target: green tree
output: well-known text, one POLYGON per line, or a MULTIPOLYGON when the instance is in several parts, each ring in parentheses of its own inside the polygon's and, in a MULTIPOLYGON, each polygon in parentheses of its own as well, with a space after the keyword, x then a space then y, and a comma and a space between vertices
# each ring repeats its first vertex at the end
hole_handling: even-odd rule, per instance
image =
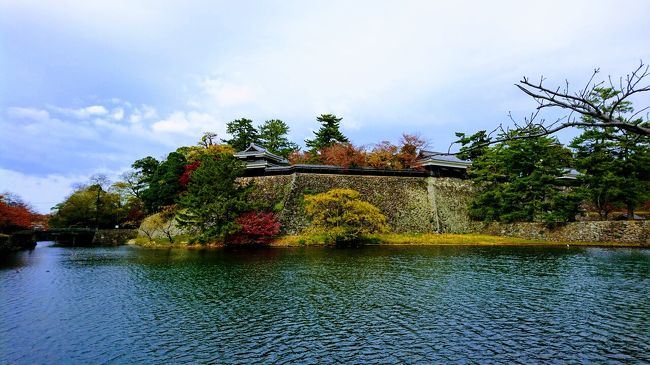
POLYGON ((316 132, 314 132, 315 138, 311 140, 305 140, 306 146, 310 148, 312 152, 318 151, 322 149, 330 146, 336 143, 349 143, 348 138, 344 136, 340 130, 340 122, 343 118, 338 118, 332 114, 323 114, 316 118, 321 125, 320 129, 316 132))
POLYGON ((183 186, 180 183, 180 178, 184 173, 187 162, 186 158, 180 153, 176 152, 171 152, 164 161, 159 164, 149 179, 147 179, 148 183, 148 187, 140 194, 148 213, 158 212, 161 207, 172 205, 176 203, 180 194, 183 190, 183 186))
POLYGON ((311 217, 312 224, 318 232, 327 235, 330 241, 337 244, 347 244, 355 242, 365 235, 377 232, 384 232, 388 230, 385 217, 377 207, 366 201, 361 200, 359 192, 349 189, 333 189, 324 193, 305 196, 307 214, 311 217))
POLYGON ((71 195, 66 198, 64 202, 57 204, 54 208, 55 211, 49 220, 52 227, 74 227, 97 228, 112 228, 120 223, 128 213, 125 207, 121 205, 119 194, 104 190, 101 184, 96 184, 89 185, 80 185, 71 195))
MULTIPOLYGON (((623 207, 627 210, 629 219, 633 218, 635 209, 647 200, 650 195, 648 187, 650 180, 650 138, 638 134, 630 133, 614 127, 592 127, 593 117, 588 115, 581 117, 586 125, 579 127, 584 130, 581 135, 573 139, 570 146, 576 151, 576 167, 583 173, 579 178, 590 202, 602 219, 607 219, 610 212, 617 208, 623 207)), ((590 97, 590 102, 597 105, 605 104, 605 101, 616 97, 619 92, 610 88, 595 88, 590 97)), ((634 112, 630 101, 624 101, 616 105, 615 114, 628 114, 634 112)), ((604 112, 611 112, 606 107, 604 112)))
POLYGON ((565 169, 571 166, 572 160, 571 152, 560 144, 556 139, 547 137, 539 137, 527 139, 509 139, 504 142, 483 149, 483 153, 477 156, 468 170, 469 177, 475 182, 477 189, 474 199, 470 206, 470 215, 475 219, 490 221, 512 222, 519 221, 541 221, 551 224, 572 221, 578 212, 581 199, 580 195, 572 189, 568 189, 557 179, 565 173, 565 169))
POLYGON ((269 120, 259 127, 259 137, 261 146, 273 153, 286 158, 293 152, 299 149, 298 145, 288 140, 287 135, 289 131, 289 126, 281 120, 273 119, 274 120, 269 120))
POLYGON ((229 144, 236 151, 241 151, 247 148, 251 143, 260 144, 260 138, 257 130, 253 125, 253 121, 245 118, 241 118, 228 123, 227 124, 227 132, 233 137, 228 140, 221 140, 225 143, 229 144))
POLYGON ((150 156, 137 160, 130 166, 134 169, 126 172, 122 175, 122 180, 127 184, 132 193, 140 199, 142 199, 142 192, 148 188, 158 167, 161 162, 150 156))
POLYGON ((236 217, 250 209, 247 199, 252 187, 236 183, 235 179, 241 175, 245 168, 244 163, 230 154, 224 153, 217 157, 205 155, 201 157, 200 166, 192 172, 186 194, 180 199, 180 209, 177 218, 181 227, 197 228, 200 233, 200 239, 204 242, 217 239, 222 239, 226 240, 228 235, 237 232, 238 227, 235 221, 236 217))

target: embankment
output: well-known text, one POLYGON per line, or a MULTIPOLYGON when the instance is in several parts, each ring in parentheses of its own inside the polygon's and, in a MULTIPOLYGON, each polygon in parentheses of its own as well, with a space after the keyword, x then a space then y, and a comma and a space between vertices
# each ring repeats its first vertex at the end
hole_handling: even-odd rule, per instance
POLYGON ((309 225, 304 206, 304 195, 321 193, 334 188, 349 188, 359 191, 364 199, 375 205, 386 215, 390 228, 395 232, 423 233, 428 232, 450 232, 459 233, 472 231, 474 225, 469 219, 465 208, 469 201, 472 187, 469 181, 453 178, 341 175, 296 173, 288 176, 271 176, 244 178, 244 180, 253 180, 256 186, 253 196, 254 201, 278 211, 284 234, 297 234, 309 225))
POLYGON ((635 243, 650 246, 650 221, 586 221, 582 222, 572 222, 553 229, 546 228, 542 223, 521 223, 503 224, 493 223, 484 225, 481 229, 482 233, 501 236, 506 236, 527 239, 561 242, 603 242, 626 243, 635 243))
POLYGON ((256 186, 252 199, 278 211, 284 234, 298 234, 309 225, 304 208, 304 195, 320 193, 335 188, 349 188, 359 191, 364 199, 379 207, 386 216, 391 230, 397 233, 475 233, 514 237, 525 239, 561 242, 605 242, 636 243, 650 246, 650 221, 638 221, 572 222, 554 229, 545 228, 543 224, 537 223, 489 224, 473 221, 469 218, 467 208, 472 198, 473 186, 470 181, 457 178, 439 177, 410 177, 339 175, 297 173, 290 175, 243 178, 246 180, 253 180, 256 186))

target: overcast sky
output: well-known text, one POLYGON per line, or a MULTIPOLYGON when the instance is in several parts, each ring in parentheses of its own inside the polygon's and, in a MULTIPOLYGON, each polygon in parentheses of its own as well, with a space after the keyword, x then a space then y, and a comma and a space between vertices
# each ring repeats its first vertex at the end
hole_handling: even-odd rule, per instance
POLYGON ((16 192, 43 213, 71 192, 71 185, 99 172, 114 177, 128 168, 134 160, 150 155, 159 158, 182 145, 194 145, 204 131, 213 131, 225 138, 225 123, 244 116, 258 123, 277 117, 291 126, 291 139, 301 144, 317 129, 316 116, 327 112, 343 117, 342 130, 355 144, 366 145, 383 140, 397 141, 402 132, 421 133, 435 150, 447 150, 456 130, 470 133, 506 122, 509 110, 518 118, 529 114, 536 105, 512 85, 525 76, 548 76, 549 84, 582 84, 598 66, 604 77, 626 75, 643 60, 650 62, 650 2, 646 1, 401 1, 218 1, 60 0, 54 1, 0 0, 0 191, 16 192))

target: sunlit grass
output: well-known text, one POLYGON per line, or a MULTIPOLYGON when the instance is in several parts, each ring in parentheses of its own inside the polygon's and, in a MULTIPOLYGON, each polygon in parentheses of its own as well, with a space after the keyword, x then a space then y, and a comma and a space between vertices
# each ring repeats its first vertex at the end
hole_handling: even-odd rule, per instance
MULTIPOLYGON (((560 246, 596 246, 619 247, 639 247, 643 244, 637 243, 611 242, 562 242, 526 239, 511 237, 480 234, 439 234, 431 233, 413 234, 405 233, 401 234, 395 233, 387 233, 383 234, 375 234, 367 236, 365 240, 369 243, 388 245, 449 245, 498 246, 531 245, 560 246)), ((307 246, 324 245, 326 241, 325 236, 305 234, 303 235, 290 235, 278 237, 271 245, 274 246, 307 246)))
MULTIPOLYGON (((413 233, 385 233, 383 234, 375 234, 364 237, 360 244, 397 245, 456 245, 479 246, 528 246, 532 245, 555 246, 589 246, 612 247, 642 247, 642 243, 612 242, 562 242, 526 239, 511 237, 480 234, 459 234, 413 233)), ((191 244, 191 236, 176 236, 173 243, 169 242, 167 238, 157 238, 152 241, 145 237, 138 237, 130 242, 143 247, 160 248, 187 248, 191 249, 214 248, 223 247, 223 242, 216 242, 205 244, 191 244)), ((325 234, 306 233, 304 234, 279 236, 271 242, 270 247, 324 246, 328 244, 328 238, 325 234)))

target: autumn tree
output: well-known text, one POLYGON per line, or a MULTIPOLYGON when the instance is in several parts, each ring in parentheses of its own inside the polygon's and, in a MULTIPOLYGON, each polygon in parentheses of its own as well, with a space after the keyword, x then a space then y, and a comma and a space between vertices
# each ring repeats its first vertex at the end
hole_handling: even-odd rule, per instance
POLYGON ((259 128, 259 133, 260 145, 270 152, 283 157, 286 158, 293 152, 299 149, 298 145, 288 140, 287 135, 289 131, 289 126, 281 120, 277 119, 274 119, 265 121, 259 128))
POLYGON ((170 244, 174 244, 174 234, 176 233, 175 218, 177 210, 177 206, 167 206, 162 208, 160 212, 156 213, 145 218, 138 227, 139 231, 146 235, 150 243, 154 241, 154 239, 161 235, 165 236, 170 244))
POLYGON ((304 164, 318 164, 322 163, 320 157, 317 153, 313 153, 308 151, 293 151, 288 157, 289 163, 293 165, 304 164))
POLYGON ((337 143, 324 148, 320 152, 320 160, 325 164, 339 166, 346 168, 360 168, 366 166, 366 154, 362 147, 357 147, 350 143, 337 143))
POLYGON ((368 234, 387 231, 386 218, 377 207, 368 202, 361 199, 359 192, 349 189, 333 189, 324 193, 305 196, 306 210, 311 219, 313 227, 320 233, 326 235, 331 243, 342 244, 348 244, 353 243, 368 234))
POLYGON ((36 225, 42 220, 42 216, 34 212, 34 210, 23 200, 18 196, 12 193, 6 192, 0 194, 0 233, 10 233, 17 230, 33 228, 36 225))
POLYGON ((323 114, 316 118, 321 125, 320 129, 314 133, 315 135, 314 139, 309 140, 305 140, 306 146, 314 153, 336 143, 349 143, 348 138, 344 136, 340 130, 340 122, 343 118, 339 118, 332 114, 323 114))
POLYGON ((367 155, 367 165, 377 169, 382 169, 399 170, 403 168, 401 162, 397 159, 398 147, 387 141, 383 141, 374 145, 372 149, 367 155))
POLYGON ((400 165, 405 169, 419 169, 420 167, 418 161, 420 152, 429 144, 426 140, 418 134, 409 134, 403 133, 400 140, 399 152, 397 156, 400 165))
POLYGON ((238 227, 236 233, 230 236, 227 243, 232 244, 266 244, 270 243, 271 239, 280 232, 281 224, 278 222, 277 217, 274 213, 258 211, 250 211, 236 218, 235 222, 238 227))

